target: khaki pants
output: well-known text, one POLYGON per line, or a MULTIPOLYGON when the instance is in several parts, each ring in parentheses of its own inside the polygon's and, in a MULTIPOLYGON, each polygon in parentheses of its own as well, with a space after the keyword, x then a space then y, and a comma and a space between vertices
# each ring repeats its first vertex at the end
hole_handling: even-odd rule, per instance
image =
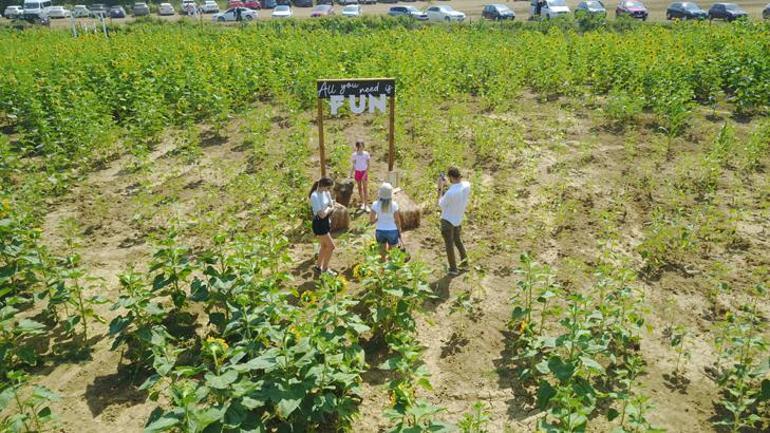
POLYGON ((445 242, 450 271, 457 271, 457 266, 454 248, 456 247, 459 252, 462 266, 467 266, 467 254, 461 238, 461 226, 454 226, 449 221, 442 219, 441 222, 441 230, 442 236, 445 242))

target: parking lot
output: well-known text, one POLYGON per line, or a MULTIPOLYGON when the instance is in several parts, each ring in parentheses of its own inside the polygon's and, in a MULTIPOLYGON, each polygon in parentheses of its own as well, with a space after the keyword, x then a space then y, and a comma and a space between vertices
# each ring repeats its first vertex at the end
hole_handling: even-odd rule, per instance
MULTIPOLYGON (((425 1, 402 3, 415 6, 421 9, 425 9, 431 4, 449 4, 455 9, 466 13, 471 22, 481 19, 481 12, 484 5, 495 2, 486 0, 449 0, 429 3, 425 1)), ((670 2, 669 0, 643 0, 649 11, 649 21, 665 21, 665 11, 670 2)), ((753 19, 757 20, 761 19, 762 10, 769 0, 745 0, 738 3, 749 15, 753 19)), ((500 1, 515 11, 517 20, 527 20, 529 16, 529 1, 500 1)), ((384 15, 394 3, 378 3, 369 5, 362 5, 363 15, 384 15)), ((311 8, 303 8, 297 7, 293 9, 295 18, 305 19, 310 17, 311 8)), ((605 1, 609 19, 614 19, 614 9, 617 4, 617 0, 605 1)), ((52 20, 52 27, 70 27, 70 20, 52 20)), ((181 19, 192 20, 199 18, 175 16, 158 17, 163 20, 176 21, 181 19)), ((259 19, 272 19, 270 15, 271 9, 260 10, 259 19)), ((130 16, 124 19, 108 20, 113 23, 131 22, 135 19, 130 16)), ((713 2, 698 1, 699 6, 707 10, 713 2)), ((568 5, 572 11, 580 0, 567 0, 568 5)), ((211 15, 202 15, 202 21, 211 22, 211 15)), ((335 4, 335 9, 338 14, 342 7, 335 4)), ((153 13, 153 18, 158 16, 153 13)))

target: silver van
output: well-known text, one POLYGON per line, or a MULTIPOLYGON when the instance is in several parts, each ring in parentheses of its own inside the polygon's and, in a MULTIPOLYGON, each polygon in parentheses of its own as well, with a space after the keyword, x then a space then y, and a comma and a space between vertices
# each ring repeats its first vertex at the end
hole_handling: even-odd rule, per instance
POLYGON ((23 13, 26 15, 47 16, 48 11, 52 5, 52 0, 25 0, 23 4, 23 13))

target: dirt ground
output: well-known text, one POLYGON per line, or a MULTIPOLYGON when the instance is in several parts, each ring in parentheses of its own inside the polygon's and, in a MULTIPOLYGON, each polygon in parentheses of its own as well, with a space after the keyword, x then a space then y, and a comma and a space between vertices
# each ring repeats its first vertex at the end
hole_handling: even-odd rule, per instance
MULTIPOLYGON (((531 250, 539 260, 555 267, 561 279, 576 285, 585 284, 581 272, 596 258, 596 229, 590 214, 596 209, 608 209, 616 199, 624 206, 620 237, 616 250, 640 265, 638 256, 633 253, 646 224, 646 204, 621 190, 625 179, 654 157, 659 138, 646 128, 615 133, 602 128, 602 119, 581 101, 542 102, 530 95, 522 95, 516 109, 502 114, 483 113, 472 103, 456 104, 473 118, 497 122, 516 139, 497 162, 473 164, 474 199, 464 228, 474 270, 455 279, 444 277, 444 258, 437 230, 438 216, 431 204, 420 228, 404 235, 408 250, 431 269, 431 286, 437 296, 420 320, 420 339, 426 347, 423 357, 431 373, 434 391, 424 396, 447 409, 446 418, 457 421, 475 401, 483 401, 491 410, 491 432, 532 432, 538 411, 514 392, 514 381, 506 365, 506 328, 517 278, 513 273, 520 251, 531 250), (551 227, 553 215, 542 207, 553 194, 554 184, 567 188, 561 200, 590 203, 570 214, 559 231, 536 232, 537 227, 551 227), (494 201, 515 194, 514 211, 495 223, 486 212, 494 201), (473 303, 473 314, 455 309, 458 296, 468 292, 473 303)), ((234 119, 226 129, 226 141, 206 144, 194 163, 173 152, 182 143, 179 135, 171 131, 149 157, 150 171, 140 176, 125 168, 133 162, 130 157, 119 158, 52 204, 44 227, 44 240, 55 252, 64 249, 64 241, 73 231, 80 240, 84 267, 105 281, 100 292, 111 300, 117 298, 117 275, 130 264, 145 265, 152 250, 145 228, 162 226, 170 216, 197 218, 202 207, 214 205, 225 209, 243 200, 226 189, 237 175, 247 170, 248 150, 244 148, 244 126, 253 115, 250 111, 234 119), (134 194, 139 181, 148 181, 159 196, 175 198, 169 203, 134 194)), ((647 296, 651 332, 642 337, 642 352, 648 365, 642 384, 657 409, 650 416, 654 424, 676 433, 710 432, 716 386, 703 370, 715 360, 705 290, 712 281, 706 276, 711 262, 720 261, 729 269, 725 278, 742 288, 752 279, 743 269, 767 269, 770 264, 770 219, 761 200, 767 201, 767 180, 761 172, 750 180, 746 197, 737 197, 748 209, 738 225, 738 235, 751 241, 745 249, 714 251, 711 257, 694 258, 692 274, 666 269, 658 278, 638 281, 647 296), (692 360, 684 367, 689 383, 679 386, 669 380, 675 357, 662 333, 673 318, 692 330, 692 360)), ((105 327, 99 329, 91 360, 45 366, 37 381, 63 396, 52 408, 59 416, 61 433, 140 432, 155 404, 135 388, 118 369, 120 354, 111 350, 105 327)), ((389 425, 381 413, 388 404, 387 389, 375 371, 365 376, 365 397, 354 432, 371 433, 384 431, 389 425)), ((341 270, 350 269, 360 258, 360 244, 372 236, 362 214, 353 215, 354 233, 337 236, 338 252, 332 265, 341 270)), ((329 121, 328 129, 351 141, 356 137, 366 137, 373 155, 384 155, 385 145, 372 131, 372 119, 360 118, 329 121)), ((728 117, 724 114, 708 116, 698 113, 692 132, 678 143, 677 155, 684 154, 711 140, 728 117)), ((291 126, 275 121, 264 151, 277 154, 291 126)), ((295 245, 292 252, 297 264, 298 285, 306 284, 308 275, 298 267, 314 253, 310 242, 295 245)), ((381 164, 374 169, 372 180, 385 178, 385 167, 381 164)), ((421 177, 419 169, 405 175, 406 184, 421 177)), ((744 137, 752 124, 737 124, 739 137, 744 137)), ((103 305, 101 311, 109 321, 116 314, 103 305)), ((763 315, 770 318, 770 301, 762 304, 763 315)), ((306 167, 311 174, 317 172, 317 159, 306 167)), ((316 134, 311 134, 309 148, 317 147, 316 134)), ((600 421, 591 431, 607 431, 600 421)), ((416 162, 428 163, 429 151, 416 162)), ((659 168, 669 174, 673 167, 665 166, 659 168)))
MULTIPOLYGON (((452 0, 450 1, 441 1, 437 3, 450 5, 455 9, 466 13, 470 22, 481 19, 483 6, 494 2, 486 0, 452 0)), ((363 15, 385 15, 390 8, 396 4, 412 5, 423 10, 436 2, 417 1, 413 2, 387 4, 381 3, 362 6, 363 15)), ((650 12, 649 21, 665 21, 665 10, 671 2, 667 0, 648 0, 644 2, 650 12)), ((736 2, 755 19, 761 19, 764 7, 768 4, 766 0, 744 0, 736 2)), ((527 20, 530 16, 529 12, 530 8, 528 1, 500 1, 513 9, 516 14, 516 20, 527 20)), ((311 8, 298 8, 292 8, 296 18, 309 18, 311 8)), ((617 4, 616 0, 605 2, 609 19, 614 19, 614 9, 617 4)), ((70 20, 54 20, 52 26, 57 28, 71 26, 70 20)), ((266 9, 259 12, 259 20, 272 19, 270 15, 271 10, 266 9)), ((157 17, 163 20, 174 21, 191 18, 176 15, 168 17, 157 17)), ((567 0, 567 4, 573 12, 580 0, 567 0)), ((133 17, 128 17, 124 19, 109 20, 113 24, 133 21, 133 17)), ((697 2, 703 9, 708 9, 712 2, 697 2)), ((205 22, 211 22, 211 15, 203 15, 201 20, 205 22)), ((339 14, 343 6, 335 5, 335 10, 339 14)), ((82 20, 82 22, 92 22, 92 20, 82 20)))

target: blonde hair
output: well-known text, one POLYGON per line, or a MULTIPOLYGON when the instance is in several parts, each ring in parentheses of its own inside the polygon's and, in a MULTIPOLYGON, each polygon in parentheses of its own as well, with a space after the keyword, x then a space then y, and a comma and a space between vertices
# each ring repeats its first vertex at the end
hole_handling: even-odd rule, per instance
POLYGON ((378 192, 378 197, 380 205, 380 209, 382 212, 389 213, 391 212, 391 208, 393 189, 391 185, 387 182, 384 182, 381 186, 378 192))
POLYGON ((390 213, 392 206, 392 199, 384 199, 380 198, 379 201, 380 207, 380 211, 384 213, 390 213))

